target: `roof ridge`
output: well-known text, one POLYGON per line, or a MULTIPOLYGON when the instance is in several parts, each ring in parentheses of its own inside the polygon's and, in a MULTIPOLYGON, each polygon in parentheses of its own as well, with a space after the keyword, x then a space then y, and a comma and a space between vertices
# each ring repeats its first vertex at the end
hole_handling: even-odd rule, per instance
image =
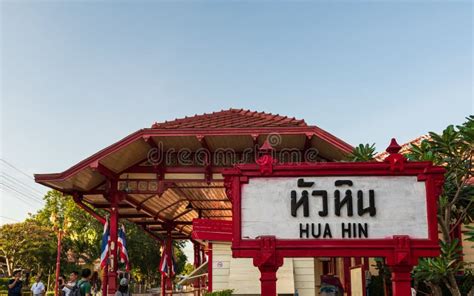
POLYGON ((218 111, 214 111, 210 113, 195 114, 192 116, 186 116, 172 120, 167 120, 163 122, 157 122, 153 123, 152 128, 165 128, 169 129, 192 128, 198 125, 201 127, 206 126, 214 128, 234 126, 238 127, 239 125, 261 127, 276 126, 299 127, 304 127, 308 126, 304 120, 293 117, 261 111, 256 111, 248 109, 229 108, 218 111), (246 125, 245 118, 248 118, 249 121, 246 125), (249 119, 253 117, 253 121, 249 119))

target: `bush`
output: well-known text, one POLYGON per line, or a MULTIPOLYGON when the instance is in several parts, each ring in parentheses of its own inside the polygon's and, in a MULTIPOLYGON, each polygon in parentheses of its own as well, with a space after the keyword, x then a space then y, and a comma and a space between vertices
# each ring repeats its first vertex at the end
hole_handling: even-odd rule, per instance
POLYGON ((226 289, 228 290, 217 291, 203 294, 205 295, 203 296, 227 296, 232 295, 232 294, 234 290, 230 289, 226 289))
POLYGON ((0 278, 0 291, 1 289, 3 294, 3 290, 8 290, 7 284, 8 286, 8 280, 9 282, 10 278, 0 278))

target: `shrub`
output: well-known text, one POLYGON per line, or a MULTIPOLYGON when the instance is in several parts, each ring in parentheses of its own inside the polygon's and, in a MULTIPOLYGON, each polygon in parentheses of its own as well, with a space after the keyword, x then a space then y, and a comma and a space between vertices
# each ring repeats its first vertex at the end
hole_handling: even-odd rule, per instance
POLYGON ((228 296, 232 295, 232 294, 234 290, 230 289, 226 289, 228 290, 217 291, 203 294, 205 295, 203 296, 228 296))
POLYGON ((3 294, 3 290, 8 290, 7 286, 8 284, 8 280, 9 282, 10 278, 0 278, 0 291, 1 289, 3 294))

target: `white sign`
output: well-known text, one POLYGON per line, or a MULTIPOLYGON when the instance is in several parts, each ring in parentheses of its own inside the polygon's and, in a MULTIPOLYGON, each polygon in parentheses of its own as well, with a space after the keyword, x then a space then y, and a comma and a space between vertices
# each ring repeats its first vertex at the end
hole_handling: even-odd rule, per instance
POLYGON ((425 183, 417 181, 417 176, 338 176, 336 177, 305 177, 301 178, 285 177, 261 178, 250 178, 249 183, 242 185, 241 211, 242 239, 252 239, 264 235, 273 235, 280 239, 377 239, 390 238, 395 235, 407 235, 412 238, 423 239, 428 239, 428 227, 425 183))

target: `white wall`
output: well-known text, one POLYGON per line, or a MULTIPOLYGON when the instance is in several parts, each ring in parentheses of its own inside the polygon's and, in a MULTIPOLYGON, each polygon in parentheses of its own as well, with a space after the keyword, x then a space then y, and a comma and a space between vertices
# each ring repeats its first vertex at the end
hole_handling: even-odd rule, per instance
MULTIPOLYGON (((260 273, 257 267, 253 266, 252 258, 232 258, 231 253, 231 247, 230 243, 213 242, 213 250, 212 263, 213 269, 212 273, 213 289, 215 291, 227 289, 234 289, 234 294, 260 294, 260 273)), ((293 294, 297 288, 300 296, 315 296, 315 290, 314 263, 314 258, 285 258, 283 266, 278 269, 277 276, 277 293, 282 294, 293 294)))

